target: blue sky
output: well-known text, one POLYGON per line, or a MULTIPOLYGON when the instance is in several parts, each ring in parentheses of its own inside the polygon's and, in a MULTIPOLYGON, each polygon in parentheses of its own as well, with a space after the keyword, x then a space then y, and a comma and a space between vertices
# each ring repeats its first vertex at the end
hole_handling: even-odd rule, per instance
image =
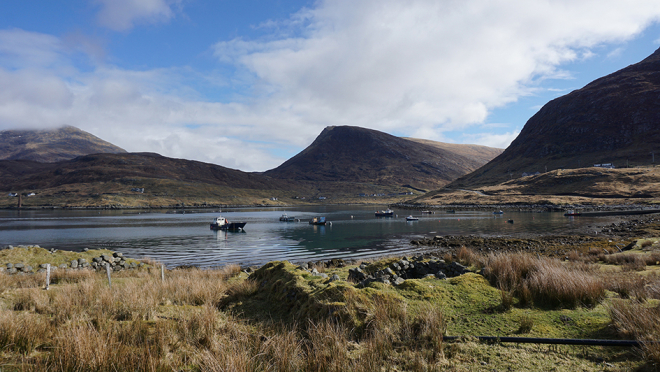
POLYGON ((546 102, 581 87, 595 79, 642 60, 660 47, 660 8, 655 0, 465 0, 265 1, 181 0, 78 0, 62 1, 6 0, 0 7, 0 129, 43 128, 73 125, 133 152, 150 151, 173 157, 199 160, 248 171, 261 171, 273 168, 305 148, 328 125, 354 125, 380 130, 391 134, 457 143, 472 143, 504 148, 514 139, 528 119, 546 102))

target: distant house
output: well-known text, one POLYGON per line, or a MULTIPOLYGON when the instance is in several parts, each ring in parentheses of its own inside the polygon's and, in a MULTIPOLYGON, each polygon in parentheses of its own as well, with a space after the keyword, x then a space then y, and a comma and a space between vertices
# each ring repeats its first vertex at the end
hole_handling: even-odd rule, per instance
POLYGON ((522 177, 532 176, 534 175, 538 175, 541 173, 537 171, 537 172, 534 173, 530 172, 529 173, 527 172, 522 173, 522 177))
POLYGON ((135 192, 144 193, 144 188, 132 188, 131 191, 135 192))
POLYGON ((271 197, 270 200, 272 201, 276 201, 279 199, 275 197, 271 197))
POLYGON ((597 167, 611 169, 615 169, 615 166, 611 163, 604 163, 600 164, 594 164, 594 167, 597 167))
POLYGON ((17 197, 18 195, 17 193, 11 192, 7 195, 10 197, 17 197))
POLYGON ((321 196, 317 199, 321 200, 325 200, 327 198, 323 196, 321 196))
POLYGON ((33 192, 28 193, 26 196, 30 197, 28 196, 33 196, 37 195, 33 192))

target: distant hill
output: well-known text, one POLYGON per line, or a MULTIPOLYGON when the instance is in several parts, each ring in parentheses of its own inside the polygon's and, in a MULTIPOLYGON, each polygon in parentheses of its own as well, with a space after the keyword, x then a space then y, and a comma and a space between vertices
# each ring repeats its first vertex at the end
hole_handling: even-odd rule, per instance
POLYGON ((331 126, 324 129, 314 142, 303 151, 276 168, 265 172, 267 176, 278 179, 301 180, 323 182, 332 181, 366 183, 401 186, 406 185, 421 189, 438 188, 467 173, 476 169, 501 152, 501 150, 471 145, 453 145, 424 140, 399 138, 379 131, 351 126, 331 126))
POLYGON ((66 126, 58 129, 48 130, 8 130, 0 132, 0 160, 30 160, 40 162, 55 162, 72 159, 79 156, 98 153, 125 153, 125 150, 77 128, 70 126, 66 126))
POLYGON ((520 134, 503 153, 484 166, 452 183, 451 188, 470 188, 494 184, 521 177, 523 173, 543 172, 558 169, 566 169, 591 166, 595 164, 612 163, 618 168, 628 166, 651 165, 654 155, 660 163, 660 149, 657 145, 660 141, 660 48, 642 61, 592 82, 582 88, 549 102, 526 123, 520 134))
POLYGON ((99 183, 132 178, 149 178, 182 181, 244 189, 261 189, 265 190, 286 189, 287 181, 274 180, 262 175, 240 171, 202 162, 170 158, 152 153, 123 153, 121 154, 94 154, 56 163, 42 163, 24 160, 0 161, 0 190, 7 191, 22 189, 34 190, 51 188, 69 184, 80 184, 99 183))

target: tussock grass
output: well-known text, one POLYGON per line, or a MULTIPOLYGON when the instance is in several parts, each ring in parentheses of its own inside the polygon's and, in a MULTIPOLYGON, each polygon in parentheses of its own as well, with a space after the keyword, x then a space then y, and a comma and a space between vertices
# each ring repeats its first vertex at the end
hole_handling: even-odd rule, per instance
POLYGON ((523 253, 515 253, 511 254, 491 254, 488 258, 484 271, 484 275, 491 283, 502 291, 502 307, 507 310, 512 304, 511 294, 520 298, 520 305, 526 305, 531 303, 540 306, 571 308, 582 305, 593 306, 600 302, 605 296, 605 287, 591 265, 586 263, 566 264, 556 259, 544 257, 536 257, 523 253))

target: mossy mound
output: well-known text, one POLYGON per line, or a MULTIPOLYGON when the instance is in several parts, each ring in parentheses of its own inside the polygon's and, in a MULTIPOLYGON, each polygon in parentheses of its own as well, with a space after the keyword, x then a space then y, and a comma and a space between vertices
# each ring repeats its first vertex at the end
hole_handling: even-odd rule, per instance
MULTIPOLYGON (((36 269, 42 264, 51 264, 51 267, 57 267, 64 264, 70 266, 71 261, 82 258, 90 262, 96 257, 104 255, 108 255, 112 256, 114 252, 110 250, 90 250, 83 252, 78 252, 62 250, 51 251, 37 246, 22 246, 9 249, 0 250, 0 268, 4 268, 8 264, 13 264, 20 263, 31 266, 36 269)), ((136 260, 130 259, 125 259, 130 262, 137 262, 136 260)))

